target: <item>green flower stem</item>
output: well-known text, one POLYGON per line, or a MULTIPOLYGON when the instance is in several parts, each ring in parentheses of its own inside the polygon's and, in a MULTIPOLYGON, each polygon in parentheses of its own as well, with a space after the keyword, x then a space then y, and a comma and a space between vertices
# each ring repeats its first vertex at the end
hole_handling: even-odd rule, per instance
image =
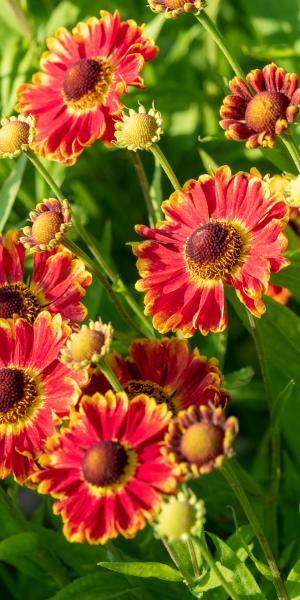
POLYGON ((157 219, 156 220, 155 208, 154 208, 150 191, 149 185, 142 162, 138 153, 139 152, 130 151, 131 158, 143 193, 144 199, 148 214, 149 223, 151 227, 154 227, 157 219))
MULTIPOLYGON (((280 464, 280 433, 272 427, 271 432, 272 473, 272 480, 269 499, 269 506, 268 517, 270 533, 272 541, 272 545, 277 555, 278 539, 277 514, 277 507, 279 490, 281 473, 280 464)), ((263 345, 261 339, 259 330, 256 327, 255 318, 247 311, 252 336, 254 341, 263 379, 267 401, 271 418, 274 404, 274 400, 271 383, 263 350, 263 345)))
POLYGON ((198 564, 194 546, 193 541, 191 537, 188 537, 186 543, 189 553, 194 572, 196 578, 200 577, 199 567, 198 564))
POLYGON ((159 146, 155 143, 150 147, 151 151, 156 158, 159 162, 162 168, 165 172, 175 190, 180 190, 181 188, 180 184, 173 170, 164 154, 159 146))
POLYGON ((54 193, 56 198, 62 202, 63 202, 65 198, 60 189, 57 185, 48 171, 44 166, 36 154, 30 149, 26 150, 26 154, 37 170, 41 176, 47 183, 54 193))
POLYGON ((197 15, 195 15, 197 19, 203 27, 209 34, 212 37, 227 60, 235 74, 240 78, 245 79, 245 76, 241 68, 238 63, 232 55, 228 48, 222 35, 217 27, 205 11, 201 9, 201 12, 197 15))
POLYGON ((142 324, 146 336, 150 338, 155 338, 155 334, 151 324, 145 316, 127 287, 117 274, 114 273, 105 260, 91 237, 73 213, 72 219, 79 234, 93 255, 95 259, 108 278, 115 287, 120 290, 120 292, 132 310, 137 316, 142 324))
POLYGON ((82 260, 90 271, 96 276, 107 292, 121 316, 122 316, 124 320, 140 337, 144 336, 143 332, 141 331, 131 319, 127 312, 126 312, 117 295, 114 291, 111 285, 105 276, 102 272, 90 257, 79 247, 72 241, 65 237, 62 244, 82 260))
POLYGON ((268 541, 265 536, 263 529, 252 507, 229 460, 225 461, 221 471, 223 475, 239 501, 258 540, 270 569, 273 578, 272 581, 276 591, 278 600, 289 600, 279 571, 279 570, 269 545, 268 541))
MULTIPOLYGON (((138 305, 122 281, 113 273, 85 230, 72 215, 72 218, 80 235, 91 251, 94 257, 108 278, 114 283, 118 283, 123 296, 127 303, 143 324, 145 334, 140 331, 130 318, 120 302, 117 295, 114 291, 104 275, 84 251, 68 239, 64 239, 64 245, 70 249, 72 244, 72 252, 79 256, 100 281, 108 293, 126 322, 142 337, 146 335, 151 338, 155 337, 155 334, 150 323, 146 318, 138 305)), ((47 183, 54 193, 56 198, 62 202, 66 199, 48 171, 41 162, 36 154, 29 149, 26 154, 37 170, 47 183)))
POLYGON ((180 556, 178 556, 175 550, 168 542, 166 538, 161 538, 161 540, 171 559, 175 565, 177 569, 181 574, 183 578, 186 582, 191 590, 193 589, 194 583, 193 579, 182 569, 181 564, 180 556))
POLYGON ((111 385, 115 392, 119 392, 124 391, 123 388, 120 383, 115 374, 110 367, 105 358, 106 357, 103 357, 99 360, 98 365, 104 375, 111 385))
POLYGON ((198 543, 201 553, 207 564, 210 568, 212 572, 216 575, 225 591, 226 591, 228 595, 231 600, 239 600, 240 596, 235 593, 232 588, 230 583, 226 580, 222 573, 219 569, 217 565, 206 544, 199 537, 198 543))
POLYGON ((298 172, 299 174, 300 172, 300 151, 292 135, 288 133, 285 133, 280 136, 282 141, 286 148, 298 172))

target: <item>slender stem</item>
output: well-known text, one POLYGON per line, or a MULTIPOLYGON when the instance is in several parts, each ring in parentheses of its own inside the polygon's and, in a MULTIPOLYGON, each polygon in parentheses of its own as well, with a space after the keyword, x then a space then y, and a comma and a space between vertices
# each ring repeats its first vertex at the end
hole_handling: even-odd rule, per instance
POLYGON ((72 241, 67 238, 64 238, 63 245, 67 248, 77 256, 82 259, 85 264, 88 268, 99 280, 108 294, 126 323, 140 336, 143 337, 143 334, 140 330, 131 319, 127 312, 126 312, 117 295, 114 291, 112 287, 107 279, 91 258, 79 247, 72 241))
POLYGON ((198 539, 198 544, 200 548, 203 557, 207 563, 211 570, 219 579, 220 583, 227 593, 231 600, 239 600, 240 596, 235 593, 232 588, 229 582, 227 581, 218 567, 207 546, 203 542, 201 539, 198 539))
POLYGON ((217 27, 208 15, 203 9, 199 14, 200 15, 195 15, 197 19, 206 30, 212 37, 227 60, 235 74, 240 78, 245 79, 245 76, 240 66, 229 50, 222 35, 217 27))
MULTIPOLYGON (((272 478, 269 500, 269 504, 268 519, 270 532, 272 540, 272 545, 277 555, 278 541, 277 512, 278 495, 279 491, 281 471, 280 466, 280 434, 277 429, 271 428, 271 442, 272 464, 271 470, 272 478)), ((259 329, 257 329, 254 317, 247 311, 249 321, 251 329, 251 333, 255 344, 264 384, 266 396, 271 418, 274 404, 274 400, 271 383, 263 350, 259 329)))
POLYGON ((112 283, 116 282, 117 277, 115 273, 111 269, 105 260, 95 243, 93 239, 82 225, 76 215, 75 210, 72 213, 72 220, 79 235, 89 249, 93 255, 95 259, 105 274, 112 283))
POLYGON ((26 39, 31 40, 32 38, 32 34, 30 26, 24 13, 18 1, 19 0, 8 0, 9 5, 10 5, 13 12, 17 21, 18 21, 21 30, 22 30, 23 34, 26 39))
POLYGON ((29 148, 26 153, 28 157, 42 177, 50 187, 54 193, 56 198, 62 202, 64 201, 64 196, 59 188, 48 171, 44 166, 36 154, 29 148))
POLYGON ((105 357, 102 357, 99 362, 98 365, 104 375, 111 385, 113 389, 117 392, 123 391, 123 388, 115 374, 105 359, 105 357))
POLYGON ((300 151, 292 135, 287 133, 285 133, 281 135, 281 139, 287 150, 292 159, 293 163, 294 163, 298 172, 300 173, 300 151))
POLYGON ((193 588, 194 582, 192 578, 188 575, 188 573, 184 571, 181 565, 182 565, 180 558, 174 548, 170 545, 166 539, 167 538, 161 538, 161 540, 170 557, 178 570, 186 581, 191 589, 193 588))
POLYGON ((195 576, 195 578, 198 578, 200 575, 197 559, 194 546, 193 543, 193 541, 189 536, 186 542, 186 543, 189 553, 195 576))
POLYGON ((148 214, 149 222, 150 226, 154 227, 156 220, 155 210, 153 204, 151 195, 149 185, 142 162, 138 153, 131 151, 130 153, 133 164, 141 187, 143 194, 148 214))
POLYGON ((239 501, 259 542, 271 571, 273 579, 272 580, 274 586, 279 600, 288 600, 287 594, 279 571, 278 567, 268 543, 261 525, 250 503, 230 462, 231 461, 226 460, 222 468, 222 473, 239 501))
POLYGON ((165 172, 175 190, 180 190, 181 188, 180 184, 173 170, 164 154, 159 146, 155 143, 150 147, 150 149, 161 165, 162 168, 165 172))

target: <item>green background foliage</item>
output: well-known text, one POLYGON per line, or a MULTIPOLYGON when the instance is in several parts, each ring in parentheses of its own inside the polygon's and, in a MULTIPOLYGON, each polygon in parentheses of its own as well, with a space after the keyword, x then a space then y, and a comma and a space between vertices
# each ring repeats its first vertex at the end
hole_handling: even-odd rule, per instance
MULTIPOLYGON (((161 145, 181 182, 199 175, 215 165, 229 164, 234 172, 256 166, 263 174, 295 170, 289 159, 279 151, 246 150, 242 144, 227 141, 219 127, 219 108, 232 75, 228 64, 193 16, 186 16, 174 21, 153 14, 142 0, 97 1, 93 0, 23 0, 21 4, 26 18, 23 23, 17 19, 8 0, 2 0, 0 14, 0 91, 1 113, 7 117, 14 109, 16 87, 38 70, 39 56, 45 48, 45 40, 60 26, 72 27, 79 20, 97 14, 100 8, 112 11, 118 8, 123 19, 131 18, 146 23, 146 32, 157 39, 161 54, 144 68, 146 87, 142 90, 131 90, 125 101, 127 107, 136 107, 139 99, 148 109, 154 99, 156 108, 162 112, 165 133, 161 145)), ((61 536, 61 520, 53 516, 49 499, 39 500, 33 491, 21 490, 9 479, 3 483, 0 492, 0 588, 7 599, 94 600, 156 598, 189 600, 192 596, 182 581, 158 563, 171 564, 167 554, 148 528, 131 541, 117 540, 101 548, 70 544, 61 536), (98 565, 99 561, 115 563, 115 574, 98 565), (136 561, 156 563, 145 571, 136 561), (124 562, 134 564, 124 572, 124 562), (153 576, 145 580, 145 572, 153 576)), ((295 295, 286 309, 268 299, 266 313, 258 324, 273 400, 271 425, 281 431, 283 455, 279 513, 279 563, 287 577, 290 570, 288 589, 291 599, 300 599, 299 557, 300 535, 298 514, 299 480, 300 358, 299 279, 300 241, 290 230, 290 248, 293 265, 278 275, 274 282, 289 286, 295 295)), ((46 163, 52 175, 76 208, 78 218, 91 234, 110 264, 133 289, 137 274, 129 242, 136 239, 134 224, 147 222, 147 216, 129 153, 124 150, 109 150, 97 143, 79 158, 75 166, 67 168, 55 163, 46 163)), ((268 409, 254 345, 249 334, 249 324, 243 306, 229 293, 229 333, 202 337, 199 333, 191 340, 204 354, 218 356, 225 373, 225 381, 234 398, 228 410, 240 418, 240 434, 236 444, 242 482, 268 533, 268 498, 266 494, 271 478, 269 443, 270 427, 268 409)), ((208 0, 208 13, 216 20, 232 52, 247 71, 273 61, 290 71, 300 72, 300 9, 299 0, 250 0, 208 0)), ((215 472, 192 483, 194 490, 205 499, 207 510, 207 529, 219 537, 211 539, 211 548, 223 569, 227 569, 235 590, 244 599, 274 598, 272 589, 260 551, 232 493, 219 473, 215 472)), ((17 161, 1 160, 0 165, 0 229, 24 226, 29 210, 51 193, 23 155, 17 161)), ((86 298, 90 318, 101 316, 104 321, 110 320, 121 334, 115 348, 126 353, 125 336, 132 336, 96 279, 86 298)), ((154 164, 151 153, 143 153, 142 158, 156 198, 162 200, 172 192, 169 183, 154 164)), ((198 595, 211 600, 225 600, 227 596, 210 573, 204 573, 199 582, 198 595)), ((299 126, 295 126, 295 135, 300 140, 299 126)), ((137 299, 142 306, 142 296, 137 294, 137 299)))

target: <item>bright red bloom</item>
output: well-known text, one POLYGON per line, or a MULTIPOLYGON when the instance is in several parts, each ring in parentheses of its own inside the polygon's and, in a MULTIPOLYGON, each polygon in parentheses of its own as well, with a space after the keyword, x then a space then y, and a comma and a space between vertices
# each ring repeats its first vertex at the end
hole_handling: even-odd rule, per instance
POLYGON ((119 119, 124 105, 119 97, 128 92, 128 86, 143 87, 143 79, 139 74, 146 62, 154 58, 158 51, 152 40, 143 35, 143 29, 132 20, 121 22, 118 10, 113 15, 105 11, 101 11, 101 18, 92 17, 86 22, 81 22, 70 32, 64 28, 59 28, 54 38, 50 38, 47 42, 49 50, 43 54, 41 61, 41 72, 34 75, 32 84, 23 84, 18 91, 18 109, 20 113, 33 115, 36 120, 36 133, 34 149, 43 156, 69 164, 73 164, 86 147, 92 145, 98 138, 109 143, 114 139, 114 119, 119 119))
POLYGON ((239 298, 252 314, 258 317, 266 310, 261 296, 266 293, 271 272, 275 272, 290 263, 282 255, 288 243, 282 232, 286 224, 289 209, 286 204, 272 195, 259 177, 243 173, 232 176, 229 168, 225 166, 217 170, 214 176, 202 175, 198 181, 192 180, 186 183, 182 190, 177 191, 161 205, 166 218, 154 229, 141 225, 137 226, 137 232, 149 240, 133 245, 133 250, 138 259, 137 266, 142 279, 135 284, 139 291, 146 291, 145 302, 145 314, 153 315, 153 326, 162 333, 179 330, 185 335, 193 335, 198 328, 205 334, 210 331, 223 331, 227 324, 224 291, 224 284, 233 286, 239 298))
POLYGON ((15 231, 9 231, 6 236, 4 244, 0 237, 0 318, 10 318, 17 315, 32 323, 40 311, 45 307, 52 314, 60 313, 64 319, 69 320, 82 321, 86 316, 87 310, 80 301, 85 296, 85 288, 91 284, 92 280, 91 274, 86 270, 83 262, 75 257, 70 251, 60 246, 51 251, 40 252, 33 256, 33 272, 31 281, 28 285, 23 273, 24 268, 25 252, 23 245, 18 242, 19 232, 15 231))
MULTIPOLYGON (((175 413, 191 405, 208 404, 208 403, 225 405, 230 398, 228 392, 221 388, 223 376, 217 366, 217 360, 213 358, 209 360, 199 354, 198 348, 190 351, 187 342, 183 340, 166 338, 161 340, 135 340, 129 348, 130 357, 126 360, 119 354, 115 353, 107 356, 107 361, 130 399, 138 394, 143 393, 155 399, 158 404, 165 402, 170 410, 175 413)), ((104 393, 111 387, 102 374, 94 374, 84 392, 90 394, 96 392, 104 393)))
POLYGON ((249 86, 239 77, 235 77, 229 82, 229 87, 233 95, 225 97, 220 112, 222 119, 220 123, 221 127, 226 130, 226 138, 239 141, 247 140, 246 144, 247 148, 255 148, 259 146, 268 147, 273 147, 275 143, 275 136, 285 131, 296 118, 299 110, 300 96, 300 89, 298 85, 298 76, 294 73, 288 73, 273 63, 266 66, 262 69, 253 69, 246 77, 249 86))
POLYGON ((43 311, 37 317, 33 325, 22 319, 0 319, 0 477, 4 478, 12 472, 18 481, 23 482, 34 470, 34 459, 41 453, 46 437, 54 434, 56 424, 60 422, 60 417, 66 416, 71 405, 76 403, 80 393, 79 385, 83 385, 86 379, 85 371, 76 374, 62 364, 57 357, 70 332, 70 328, 62 322, 60 314, 52 318, 49 312, 43 311))
POLYGON ((45 494, 50 494, 59 499, 54 505, 54 513, 62 515, 64 522, 64 534, 71 541, 77 542, 102 543, 121 534, 127 537, 133 537, 159 509, 161 502, 161 494, 169 494, 175 490, 176 484, 172 467, 165 465, 161 453, 161 448, 166 430, 171 416, 165 404, 158 406, 153 399, 141 394, 129 402, 126 393, 113 394, 110 390, 106 395, 84 396, 80 404, 79 412, 74 411, 71 415, 69 426, 65 428, 48 440, 47 451, 40 460, 43 469, 33 476, 34 481, 39 482, 38 491, 45 494))

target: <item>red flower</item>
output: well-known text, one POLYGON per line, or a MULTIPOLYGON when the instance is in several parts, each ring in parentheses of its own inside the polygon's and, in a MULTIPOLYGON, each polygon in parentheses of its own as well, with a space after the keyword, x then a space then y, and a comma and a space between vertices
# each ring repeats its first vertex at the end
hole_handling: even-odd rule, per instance
POLYGON ((66 28, 59 28, 54 38, 50 38, 47 42, 49 50, 43 54, 41 62, 41 72, 34 75, 32 84, 23 84, 18 91, 18 109, 20 113, 33 115, 36 120, 36 135, 34 145, 35 151, 46 157, 61 161, 67 164, 73 164, 86 146, 90 146, 98 139, 109 142, 114 139, 114 118, 119 119, 124 106, 119 97, 127 93, 129 85, 143 87, 143 79, 139 74, 146 62, 154 58, 158 51, 153 42, 142 34, 142 29, 132 20, 121 22, 118 10, 113 15, 105 11, 101 11, 101 18, 92 17, 86 22, 79 22, 71 34, 66 28))
POLYGON ((246 144, 247 148, 254 148, 258 146, 273 147, 275 143, 275 137, 287 129, 291 123, 295 121, 299 109, 300 97, 300 89, 298 85, 298 78, 296 74, 290 73, 272 63, 266 66, 262 70, 258 69, 252 70, 246 77, 250 89, 240 77, 233 78, 228 85, 233 94, 224 98, 220 112, 222 119, 220 123, 221 127, 226 130, 226 138, 239 141, 247 140, 246 144))
POLYGON ((0 319, 0 477, 4 478, 12 472, 18 481, 23 482, 34 470, 34 459, 41 453, 46 437, 54 434, 56 424, 60 422, 60 417, 66 416, 71 405, 76 403, 80 393, 79 385, 83 385, 86 378, 85 370, 76 374, 60 363, 57 357, 70 332, 70 328, 62 322, 60 314, 52 318, 49 312, 43 311, 37 317, 33 325, 22 319, 0 319))
MULTIPOLYGON (((166 338, 161 340, 148 340, 144 339, 134 341, 129 349, 130 358, 126 360, 116 353, 107 356, 107 361, 130 399, 138 394, 143 393, 155 399, 158 404, 166 402, 170 410, 175 413, 191 405, 214 403, 225 405, 231 396, 221 388, 223 376, 217 366, 217 360, 213 358, 209 360, 202 356, 197 349, 190 351, 187 342, 183 340, 166 338)), ((96 392, 105 393, 110 386, 102 374, 94 374, 84 392, 90 394, 96 392)))
POLYGON ((126 393, 113 394, 110 390, 106 395, 83 396, 79 411, 71 413, 70 425, 48 440, 47 451, 40 459, 43 469, 33 476, 34 481, 39 482, 38 491, 44 494, 50 494, 59 499, 54 505, 54 513, 62 515, 64 522, 64 534, 71 541, 77 542, 104 543, 120 534, 132 538, 160 508, 162 493, 171 493, 175 490, 176 484, 172 467, 165 465, 161 453, 161 447, 170 417, 166 405, 157 406, 153 399, 140 395, 129 402, 126 393))
POLYGON ((243 173, 232 176, 229 168, 225 166, 217 170, 214 176, 202 175, 198 181, 192 180, 186 183, 183 190, 177 191, 162 206, 166 218, 154 229, 141 225, 137 226, 137 232, 149 239, 145 242, 134 244, 133 250, 138 259, 137 266, 142 279, 135 285, 139 291, 146 291, 145 302, 145 314, 153 315, 153 325, 162 333, 179 330, 185 335, 193 335, 198 328, 205 334, 209 331, 223 331, 227 324, 225 307, 224 284, 233 286, 239 298, 257 318, 266 310, 261 296, 266 292, 271 272, 276 272, 289 262, 281 255, 288 243, 282 232, 286 224, 289 209, 285 203, 272 196, 260 178, 243 173))
POLYGON ((19 235, 18 231, 11 231, 6 234, 5 244, 0 237, 0 318, 9 318, 17 315, 32 323, 40 311, 45 307, 52 314, 60 313, 64 319, 69 320, 82 321, 87 314, 87 310, 80 301, 85 296, 85 288, 91 284, 92 278, 81 260, 75 259, 73 254, 68 250, 60 246, 51 251, 40 252, 33 256, 33 272, 30 284, 25 283, 23 274, 25 255, 25 249, 18 241, 19 235))

